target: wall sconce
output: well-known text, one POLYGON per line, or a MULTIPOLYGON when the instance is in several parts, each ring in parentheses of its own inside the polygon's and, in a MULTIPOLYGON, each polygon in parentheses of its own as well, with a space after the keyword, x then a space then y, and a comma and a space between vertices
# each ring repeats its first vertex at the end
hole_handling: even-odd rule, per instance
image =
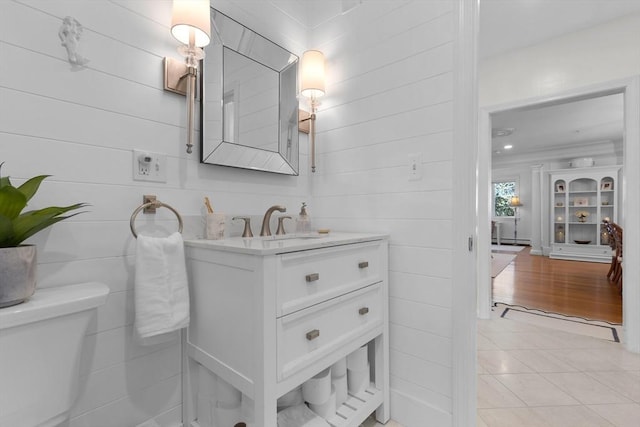
POLYGON ((178 52, 185 57, 185 64, 170 58, 165 58, 164 63, 165 70, 164 79, 165 90, 185 95, 187 99, 187 153, 192 153, 194 134, 194 119, 196 81, 198 70, 198 61, 204 58, 205 54, 202 48, 210 43, 211 32, 210 15, 210 0, 174 0, 173 5, 171 29, 172 36, 184 45, 178 47, 178 52))
POLYGON ((316 114, 318 103, 317 99, 325 94, 325 61, 323 53, 317 50, 309 50, 304 52, 300 64, 300 94, 309 99, 311 108, 311 113, 308 118, 299 121, 304 122, 309 121, 310 148, 311 152, 311 169, 314 173, 316 169, 315 162, 315 126, 316 114))

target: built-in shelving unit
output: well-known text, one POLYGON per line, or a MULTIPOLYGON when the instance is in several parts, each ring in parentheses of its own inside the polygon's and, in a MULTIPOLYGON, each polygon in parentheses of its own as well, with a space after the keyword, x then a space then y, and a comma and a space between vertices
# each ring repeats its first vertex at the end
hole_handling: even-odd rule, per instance
POLYGON ((549 256, 552 258, 602 262, 610 262, 611 252, 608 241, 602 227, 602 220, 606 218, 613 222, 617 222, 618 208, 619 165, 612 167, 597 167, 554 171, 550 173, 551 193, 550 209, 551 213, 551 251, 549 256))

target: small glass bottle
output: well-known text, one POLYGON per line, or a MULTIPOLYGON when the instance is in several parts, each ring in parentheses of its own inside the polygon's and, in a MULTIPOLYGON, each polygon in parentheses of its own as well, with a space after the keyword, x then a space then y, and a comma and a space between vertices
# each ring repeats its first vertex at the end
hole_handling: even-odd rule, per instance
POLYGON ((306 209, 306 203, 303 201, 300 212, 296 220, 296 233, 311 233, 311 224, 310 217, 306 209))

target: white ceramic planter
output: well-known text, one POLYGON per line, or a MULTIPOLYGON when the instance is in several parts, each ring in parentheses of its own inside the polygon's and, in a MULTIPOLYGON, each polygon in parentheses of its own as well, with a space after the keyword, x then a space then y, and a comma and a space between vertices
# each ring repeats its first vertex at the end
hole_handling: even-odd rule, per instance
POLYGON ((6 248, 0 248, 0 308, 15 305, 23 302, 34 294, 36 283, 36 245, 21 245, 21 246, 6 248))

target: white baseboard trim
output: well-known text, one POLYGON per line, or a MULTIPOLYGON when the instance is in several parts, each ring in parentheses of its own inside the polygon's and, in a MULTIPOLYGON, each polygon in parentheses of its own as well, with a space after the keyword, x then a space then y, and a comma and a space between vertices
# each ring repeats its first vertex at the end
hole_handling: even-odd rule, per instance
POLYGON ((429 425, 441 427, 448 427, 452 426, 452 414, 437 408, 395 389, 390 389, 391 414, 391 418, 400 424, 404 427, 425 427, 425 420, 429 420, 429 425))
POLYGON ((541 256, 543 255, 543 251, 539 249, 533 249, 530 251, 530 255, 541 256))

